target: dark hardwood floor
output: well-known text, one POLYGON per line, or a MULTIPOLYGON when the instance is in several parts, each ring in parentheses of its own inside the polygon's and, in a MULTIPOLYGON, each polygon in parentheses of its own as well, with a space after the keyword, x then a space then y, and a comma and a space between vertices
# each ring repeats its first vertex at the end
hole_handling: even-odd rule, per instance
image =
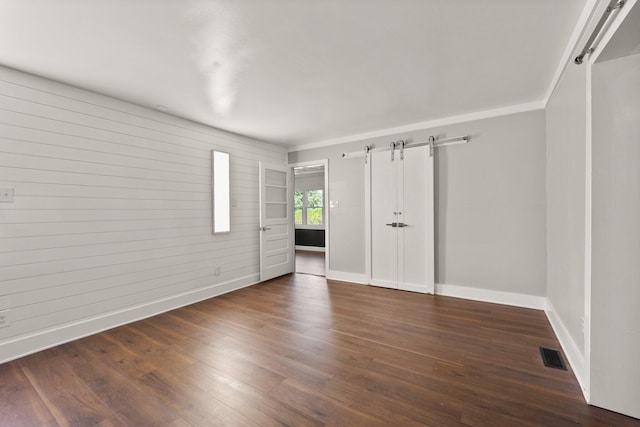
POLYGON ((467 425, 490 426, 640 426, 640 421, 586 405, 572 373, 543 367, 538 346, 560 348, 543 313, 539 311, 334 282, 312 275, 290 275, 60 346, 0 366, 0 426, 90 426, 322 426, 450 426, 467 425))
POLYGON ((295 250, 295 269, 297 273, 311 274, 321 276, 325 276, 326 272, 325 267, 325 252, 320 252, 301 250, 295 250))

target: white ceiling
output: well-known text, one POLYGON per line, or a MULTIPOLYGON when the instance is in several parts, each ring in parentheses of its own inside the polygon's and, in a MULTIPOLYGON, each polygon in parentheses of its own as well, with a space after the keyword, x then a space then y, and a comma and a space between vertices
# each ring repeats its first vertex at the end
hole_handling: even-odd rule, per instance
POLYGON ((447 117, 543 100, 586 0, 174 0, 0 0, 0 64, 154 108, 158 105, 167 106, 169 113, 220 128, 286 145, 301 144, 447 117))

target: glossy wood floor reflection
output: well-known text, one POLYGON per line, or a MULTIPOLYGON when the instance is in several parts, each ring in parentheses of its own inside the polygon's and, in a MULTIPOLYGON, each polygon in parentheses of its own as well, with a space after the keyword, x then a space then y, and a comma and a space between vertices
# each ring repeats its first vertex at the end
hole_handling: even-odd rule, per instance
POLYGON ((73 342, 0 366, 0 426, 62 425, 139 426, 414 426, 447 426, 470 425, 503 426, 639 426, 640 421, 585 405, 573 373, 543 367, 537 347, 559 347, 543 312, 442 297, 437 297, 329 281, 310 275, 291 275, 73 342))

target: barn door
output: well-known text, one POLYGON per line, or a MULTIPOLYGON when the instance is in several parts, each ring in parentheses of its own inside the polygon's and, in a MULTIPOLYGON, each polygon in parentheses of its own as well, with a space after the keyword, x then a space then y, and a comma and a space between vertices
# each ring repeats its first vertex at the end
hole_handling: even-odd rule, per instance
POLYGON ((367 276, 371 285, 425 293, 434 293, 434 243, 433 220, 434 215, 433 180, 433 159, 429 154, 429 146, 397 149, 389 151, 375 151, 368 154, 367 170, 369 174, 367 191, 370 204, 367 222, 370 226, 370 260, 367 276))

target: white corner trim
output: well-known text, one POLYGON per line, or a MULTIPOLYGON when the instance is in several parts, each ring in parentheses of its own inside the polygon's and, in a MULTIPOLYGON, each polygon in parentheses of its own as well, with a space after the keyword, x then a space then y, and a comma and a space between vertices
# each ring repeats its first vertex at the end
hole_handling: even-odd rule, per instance
POLYGON ((259 282, 259 273, 246 276, 192 291, 187 292, 125 309, 99 315, 88 319, 59 326, 18 337, 0 344, 0 364, 59 345, 149 317, 249 286, 259 282))
POLYGON ((512 114, 536 110, 544 109, 546 104, 544 100, 527 103, 514 105, 488 110, 453 116, 410 124, 401 126, 382 129, 330 139, 290 146, 286 150, 292 152, 324 147, 361 140, 392 135, 400 133, 409 132, 437 127, 502 116, 512 114))
POLYGON ((598 4, 598 0, 588 0, 585 5, 569 39, 569 40, 548 88, 543 101, 543 106, 545 109, 548 104, 568 65, 572 63, 573 59, 572 57, 591 17, 595 11, 598 4))
MULTIPOLYGON (((593 180, 592 159, 593 155, 592 140, 592 68, 591 57, 585 65, 586 69, 586 95, 585 122, 586 126, 585 135, 585 170, 584 181, 585 185, 584 237, 584 312, 582 320, 582 331, 584 339, 584 348, 582 352, 578 348, 578 355, 582 355, 580 373, 575 374, 581 386, 586 401, 590 404, 591 358, 591 324, 592 302, 592 212, 592 194, 593 180)), ((549 301, 549 308, 551 311, 552 307, 549 301)), ((559 321, 559 316, 554 313, 559 321)), ((566 346, 561 342, 563 348, 566 346)), ((574 371, 578 370, 577 366, 574 371)))
POLYGON ((442 284, 435 284, 435 291, 436 295, 456 297, 466 299, 507 305, 533 309, 544 310, 547 308, 545 297, 523 294, 490 290, 456 285, 442 284))
POLYGON ((358 273, 346 272, 332 270, 328 270, 326 279, 332 280, 348 282, 360 284, 367 284, 365 274, 358 273))
POLYGON ((575 342, 572 338, 568 330, 560 318, 549 300, 547 298, 547 308, 545 312, 549 321, 575 375, 582 390, 586 402, 590 404, 590 393, 589 376, 587 371, 587 367, 584 356, 575 342))

